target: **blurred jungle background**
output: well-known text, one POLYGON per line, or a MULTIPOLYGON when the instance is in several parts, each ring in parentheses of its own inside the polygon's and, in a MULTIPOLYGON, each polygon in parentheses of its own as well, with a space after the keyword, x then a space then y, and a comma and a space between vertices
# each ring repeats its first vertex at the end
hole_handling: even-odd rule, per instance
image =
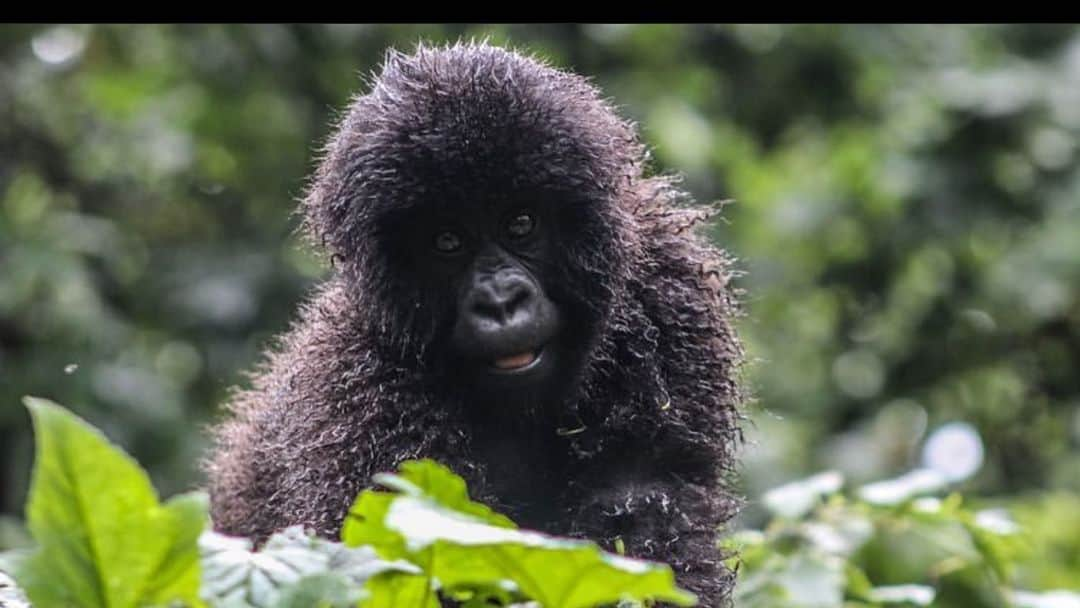
POLYGON ((1075 26, 715 26, 617 25, 421 26, 10 26, 0 26, 0 546, 17 544, 32 452, 29 418, 19 399, 29 393, 66 403, 133 453, 165 496, 198 485, 205 427, 219 415, 219 406, 328 268, 301 244, 292 212, 332 121, 387 49, 474 36, 523 48, 592 78, 640 128, 654 152, 655 171, 680 173, 699 202, 734 198, 711 235, 739 259, 746 314, 739 323, 752 360, 746 371, 756 397, 750 408, 740 484, 750 503, 740 525, 760 525, 765 516, 755 497, 783 482, 832 468, 859 482, 894 476, 921 465, 952 470, 964 493, 1028 509, 1063 553, 1044 584, 1080 588, 1080 314, 1080 31, 1075 26))

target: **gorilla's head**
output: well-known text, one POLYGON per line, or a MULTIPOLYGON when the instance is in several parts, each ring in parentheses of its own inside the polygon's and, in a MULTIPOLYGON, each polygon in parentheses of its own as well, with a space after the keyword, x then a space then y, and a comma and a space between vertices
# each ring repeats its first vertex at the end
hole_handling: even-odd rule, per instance
POLYGON ((390 52, 369 93, 355 99, 329 144, 305 203, 307 229, 330 250, 381 350, 405 366, 419 365, 476 400, 503 409, 521 405, 552 407, 572 393, 623 285, 636 239, 632 213, 622 202, 641 177, 643 150, 631 125, 619 118, 585 79, 547 66, 534 59, 484 44, 459 44, 451 47, 418 49, 413 56, 390 52))

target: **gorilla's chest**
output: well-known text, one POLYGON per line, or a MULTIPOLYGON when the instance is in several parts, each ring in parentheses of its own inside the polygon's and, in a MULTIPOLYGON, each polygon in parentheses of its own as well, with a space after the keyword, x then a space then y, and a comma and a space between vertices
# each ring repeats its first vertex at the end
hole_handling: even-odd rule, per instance
POLYGON ((568 491, 575 480, 574 468, 567 453, 551 443, 529 438, 506 436, 479 441, 475 446, 475 455, 487 472, 485 493, 496 502, 492 506, 506 514, 523 527, 554 533, 560 532, 559 522, 565 519, 564 505, 568 491))

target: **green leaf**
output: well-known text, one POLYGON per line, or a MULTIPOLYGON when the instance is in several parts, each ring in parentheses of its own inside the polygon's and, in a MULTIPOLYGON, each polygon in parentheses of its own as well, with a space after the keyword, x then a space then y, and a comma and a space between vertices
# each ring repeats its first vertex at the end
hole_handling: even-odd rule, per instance
POLYGON ((846 580, 845 592, 846 596, 864 599, 868 598, 873 588, 873 586, 866 574, 855 564, 849 562, 844 565, 845 576, 846 580))
POLYGON ((274 605, 275 608, 347 608, 357 605, 364 595, 360 588, 350 584, 342 577, 336 574, 322 573, 307 576, 301 579, 295 584, 281 590, 281 593, 274 605))
POLYGON ((906 604, 920 606, 929 606, 936 596, 935 588, 924 585, 908 584, 906 585, 880 586, 869 590, 868 597, 872 602, 883 604, 906 604))
POLYGON ((1020 590, 1009 590, 1007 595, 1015 608, 1080 608, 1080 592, 1065 590, 1058 590, 1043 592, 1035 592, 1020 590))
POLYGON ((370 490, 362 493, 351 508, 343 524, 341 538, 347 546, 372 546, 383 559, 395 559, 407 556, 404 540, 400 535, 385 528, 382 523, 396 495, 390 493, 370 490))
POLYGON ((912 471, 895 479, 868 484, 859 489, 858 496, 870 504, 879 505, 897 505, 921 495, 934 493, 942 491, 948 486, 949 482, 942 474, 934 470, 925 468, 912 471))
POLYGON ((846 582, 843 560, 834 556, 820 555, 806 553, 797 555, 790 559, 776 578, 776 582, 783 588, 788 601, 787 606, 809 607, 821 607, 840 606, 846 582))
POLYGON ((550 537, 539 533, 513 529, 506 518, 468 499, 462 481, 445 468, 430 461, 414 461, 402 466, 402 476, 383 476, 380 480, 402 493, 396 495, 379 492, 364 492, 350 511, 350 523, 343 529, 343 539, 348 545, 373 544, 385 558, 406 556, 443 589, 509 586, 548 608, 581 608, 616 602, 622 599, 643 600, 647 598, 690 606, 695 597, 675 586, 673 573, 666 565, 631 559, 603 552, 594 543, 550 537))
POLYGON ((762 497, 762 503, 772 514, 793 519, 803 517, 826 496, 837 492, 843 487, 844 481, 843 476, 834 470, 817 474, 805 479, 785 484, 766 492, 762 497))
POLYGON ((175 598, 185 597, 189 590, 198 590, 200 582, 199 554, 197 550, 198 538, 205 525, 209 506, 207 494, 200 492, 192 492, 174 497, 165 503, 164 507, 175 524, 172 528, 173 536, 170 547, 147 586, 146 598, 152 603, 166 603, 175 598))
POLYGON ((44 399, 25 398, 33 419, 37 444, 34 468, 26 512, 28 527, 38 547, 14 567, 12 573, 36 607, 71 606, 122 608, 164 603, 175 600, 197 603, 198 566, 196 541, 206 519, 205 499, 197 495, 185 495, 162 507, 144 470, 94 428, 61 407, 44 399))
POLYGON ((517 527, 513 521, 483 504, 470 500, 465 481, 445 466, 429 459, 414 461, 407 461, 401 464, 399 475, 375 475, 375 481, 389 488, 410 496, 427 498, 446 508, 469 515, 484 522, 498 527, 513 528, 517 527))
POLYGON ((363 608, 440 608, 440 602, 429 577, 421 575, 409 575, 397 573, 391 573, 373 578, 368 584, 366 589, 370 594, 368 599, 362 604, 363 608))
POLYGON ((370 578, 386 573, 418 574, 420 569, 404 562, 388 562, 380 559, 370 547, 350 548, 309 535, 299 526, 274 534, 259 552, 252 552, 252 542, 245 538, 231 537, 208 531, 198 539, 202 555, 203 580, 202 597, 213 606, 224 605, 237 608, 287 608, 303 606, 338 606, 353 605, 363 597, 362 589, 370 578))
MULTIPOLYGON (((376 481, 405 495, 422 497, 426 496, 440 504, 498 527, 517 528, 509 518, 495 512, 485 505, 470 500, 465 482, 446 467, 429 459, 420 461, 408 461, 401 464, 400 475, 376 475, 376 481)), ((391 504, 398 494, 369 490, 359 496, 344 523, 342 531, 342 539, 352 546, 368 545, 377 549, 379 554, 387 559, 396 559, 407 555, 403 537, 381 525, 391 504)))

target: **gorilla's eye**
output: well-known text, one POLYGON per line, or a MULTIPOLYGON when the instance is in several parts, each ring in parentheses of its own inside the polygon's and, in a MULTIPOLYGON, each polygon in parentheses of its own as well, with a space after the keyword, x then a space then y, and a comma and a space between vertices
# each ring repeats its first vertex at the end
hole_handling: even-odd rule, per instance
POLYGON ((451 254, 456 253, 461 250, 463 243, 462 238, 455 232, 448 230, 444 230, 437 233, 434 238, 433 243, 434 248, 440 253, 445 254, 451 254))
POLYGON ((535 227, 535 220, 531 214, 523 212, 515 215, 506 223, 506 231, 509 237, 515 239, 522 238, 531 234, 535 227))

